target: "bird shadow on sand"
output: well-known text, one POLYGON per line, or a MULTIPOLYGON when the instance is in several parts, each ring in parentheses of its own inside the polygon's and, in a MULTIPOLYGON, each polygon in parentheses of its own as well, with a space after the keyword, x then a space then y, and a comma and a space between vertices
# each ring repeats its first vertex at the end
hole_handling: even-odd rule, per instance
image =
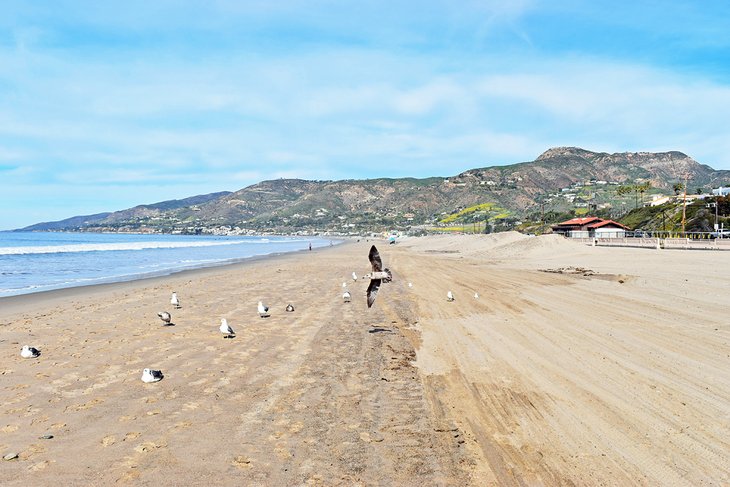
POLYGON ((377 327, 371 328, 373 329, 368 330, 368 333, 374 334, 375 333, 393 333, 392 329, 377 327))

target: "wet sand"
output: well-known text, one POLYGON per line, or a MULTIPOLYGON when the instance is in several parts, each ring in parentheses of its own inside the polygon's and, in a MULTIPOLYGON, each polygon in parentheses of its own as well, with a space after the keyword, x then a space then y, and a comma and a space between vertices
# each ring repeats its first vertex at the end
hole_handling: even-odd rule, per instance
POLYGON ((393 270, 394 282, 383 285, 372 310, 365 305, 366 280, 352 281, 350 274, 368 272, 366 242, 141 281, 52 292, 0 300, 0 454, 19 453, 19 459, 0 462, 2 485, 155 485, 722 485, 730 482, 730 325, 725 302, 730 288, 730 255, 724 252, 597 248, 574 244, 552 236, 532 238, 510 233, 493 236, 455 236, 412 239, 396 245, 377 242, 385 264, 393 270), (165 379, 146 385, 139 380, 144 367, 163 370, 165 379), (26 343, 42 350, 38 359, 22 359, 18 351, 26 343), (224 339, 218 329, 222 317, 237 331, 235 339, 224 339), (260 299, 271 307, 271 318, 259 318, 255 306, 260 299), (170 310, 174 326, 164 327, 155 313, 170 310), (174 311, 168 302, 173 289, 180 297, 183 308, 174 311), (351 304, 341 302, 343 281, 354 296, 351 304), (446 291, 453 290, 457 300, 447 303, 446 291), (283 311, 290 302, 296 311, 283 311))

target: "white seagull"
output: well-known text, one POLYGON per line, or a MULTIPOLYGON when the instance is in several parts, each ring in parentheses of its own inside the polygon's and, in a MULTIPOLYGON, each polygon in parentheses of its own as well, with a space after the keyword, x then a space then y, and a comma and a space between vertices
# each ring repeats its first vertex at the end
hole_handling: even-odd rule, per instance
POLYGON ((288 304, 285 310, 287 311, 285 312, 293 312, 294 310, 294 308, 292 304, 288 304))
POLYGON ((269 310, 268 306, 266 306, 261 302, 263 301, 259 301, 258 304, 258 312, 261 318, 264 318, 269 316, 268 310, 269 310))
POLYGON ((163 311, 157 313, 160 318, 163 321, 164 325, 162 326, 166 326, 171 325, 171 316, 169 312, 163 311))
POLYGON ((180 302, 176 293, 177 292, 172 292, 172 294, 170 302, 172 306, 176 309, 177 309, 181 308, 180 303, 180 302))
POLYGON ((412 288, 413 286, 411 282, 409 282, 408 285, 409 288, 412 288))
POLYGON ((475 299, 479 299, 479 294, 475 292, 474 297, 475 299))
POLYGON ((24 345, 21 350, 21 357, 26 358, 35 358, 39 356, 41 352, 37 349, 33 347, 27 346, 29 345, 24 345))
POLYGON ((342 285, 343 288, 346 288, 347 287, 347 283, 345 282, 343 282, 342 285))
POLYGON ((229 324, 225 318, 221 319, 220 331, 224 334, 224 338, 233 338, 235 334, 235 332, 229 324))
POLYGON ((367 304, 369 309, 372 305, 377 295, 381 283, 386 283, 392 281, 392 272, 387 268, 383 269, 383 265, 377 248, 373 245, 369 252, 369 260, 373 271, 369 275, 371 280, 367 290, 367 304))
POLYGON ((345 291, 342 296, 345 303, 349 303, 351 300, 351 295, 349 291, 345 291))
POLYGON ((146 383, 159 382, 164 376, 160 370, 153 370, 148 368, 144 368, 141 380, 146 383))
POLYGON ((455 300, 455 298, 452 292, 450 291, 448 291, 447 294, 447 301, 449 301, 450 302, 455 300))
POLYGON ((352 277, 353 281, 357 281, 358 278, 355 272, 353 270, 352 275, 352 277))

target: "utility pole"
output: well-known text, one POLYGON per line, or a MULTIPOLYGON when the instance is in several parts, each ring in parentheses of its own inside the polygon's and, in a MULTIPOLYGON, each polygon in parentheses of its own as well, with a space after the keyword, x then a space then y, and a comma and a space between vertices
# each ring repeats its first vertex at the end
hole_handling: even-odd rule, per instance
POLYGON ((685 233, 686 217, 686 206, 687 188, 688 180, 690 180, 690 177, 688 173, 684 173, 684 183, 683 202, 683 206, 682 223, 681 221, 683 237, 685 233))

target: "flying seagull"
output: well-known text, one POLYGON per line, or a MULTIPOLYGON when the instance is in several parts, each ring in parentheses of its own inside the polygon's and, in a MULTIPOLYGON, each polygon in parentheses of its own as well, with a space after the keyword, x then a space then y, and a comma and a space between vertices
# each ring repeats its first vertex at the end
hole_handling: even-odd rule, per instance
POLYGON ((21 350, 21 357, 26 358, 35 358, 39 356, 41 352, 37 349, 33 347, 27 346, 29 345, 24 345, 21 350))
POLYGON ((169 312, 163 311, 157 313, 160 318, 163 321, 164 325, 162 326, 166 326, 171 325, 171 316, 169 312))
POLYGON ((260 300, 258 303, 258 312, 261 318, 264 318, 269 316, 268 310, 269 310, 268 306, 265 306, 260 300))
POLYGON ((294 310, 294 308, 292 304, 288 304, 286 308, 286 312, 293 312, 294 310))
POLYGON ((141 378, 143 382, 148 383, 157 382, 161 380, 164 376, 160 370, 153 370, 145 367, 141 378))
POLYGON ((221 320, 220 331, 224 334, 224 338, 234 338, 235 334, 235 333, 231 326, 230 326, 225 318, 224 318, 222 319, 221 320))
POLYGON ((452 302, 450 301, 454 301, 455 298, 452 292, 450 291, 448 291, 447 294, 447 301, 452 302))
POLYGON ((351 301, 351 295, 349 291, 345 291, 342 296, 343 298, 343 302, 348 303, 351 301))
POLYGON ((383 269, 382 261, 377 248, 373 245, 369 252, 369 259, 372 267, 372 271, 369 276, 371 280, 367 290, 367 304, 369 309, 371 307, 377 295, 381 283, 386 283, 392 281, 392 272, 387 268, 383 269))
POLYGON ((177 309, 181 308, 180 303, 180 302, 176 293, 177 292, 172 292, 172 294, 170 302, 172 306, 176 309, 177 309))

